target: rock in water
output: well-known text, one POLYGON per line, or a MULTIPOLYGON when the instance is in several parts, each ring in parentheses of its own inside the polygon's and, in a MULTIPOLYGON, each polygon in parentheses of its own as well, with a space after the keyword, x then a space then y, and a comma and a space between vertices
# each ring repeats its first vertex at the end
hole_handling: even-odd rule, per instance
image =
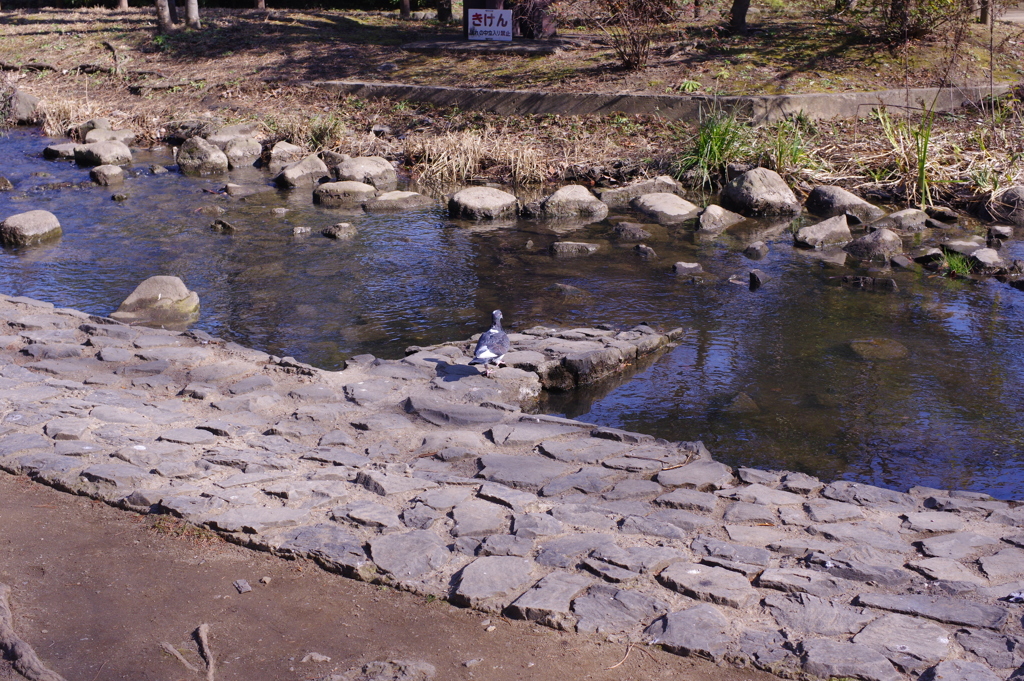
POLYGON ((182 329, 197 320, 200 306, 198 294, 188 289, 180 278, 172 276, 154 276, 144 281, 137 287, 111 316, 118 321, 146 326, 182 329))
POLYGON ((227 157, 219 148, 200 137, 191 137, 179 149, 177 157, 178 166, 182 173, 201 175, 223 173, 227 171, 229 165, 227 157))
POLYGON ((739 176, 727 184, 722 193, 721 200, 722 207, 747 216, 791 215, 800 214, 801 207, 795 195, 782 178, 775 172, 765 168, 756 168, 739 176))
POLYGON ((850 348, 861 358, 867 360, 886 360, 901 359, 907 357, 909 352, 905 346, 895 340, 880 338, 873 338, 850 341, 850 348))
POLYGON ((21 246, 34 244, 57 238, 62 235, 62 230, 58 220, 53 214, 43 210, 34 210, 8 217, 0 225, 0 242, 6 245, 21 246))

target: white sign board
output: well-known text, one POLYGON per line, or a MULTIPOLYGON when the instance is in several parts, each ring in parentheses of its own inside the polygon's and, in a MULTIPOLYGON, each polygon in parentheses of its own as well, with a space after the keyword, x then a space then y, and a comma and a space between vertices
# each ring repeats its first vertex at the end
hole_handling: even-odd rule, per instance
POLYGON ((512 10, 484 9, 469 9, 468 14, 468 36, 470 40, 512 41, 512 10))

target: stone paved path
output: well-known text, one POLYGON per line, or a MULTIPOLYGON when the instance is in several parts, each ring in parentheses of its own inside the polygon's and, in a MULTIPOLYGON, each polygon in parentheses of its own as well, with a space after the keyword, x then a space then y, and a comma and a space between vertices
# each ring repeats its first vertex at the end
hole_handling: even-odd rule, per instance
POLYGON ((202 332, 177 333, 133 327, 23 298, 0 298, 0 469, 141 512, 170 513, 214 529, 241 544, 281 554, 311 556, 327 570, 449 600, 455 604, 616 640, 653 642, 673 652, 754 666, 786 676, 841 677, 886 681, 925 675, 946 680, 1024 677, 1023 607, 1012 594, 1024 591, 1024 508, 979 494, 915 488, 905 493, 846 482, 826 484, 804 474, 731 468, 714 461, 701 443, 679 443, 521 411, 545 385, 585 382, 671 340, 642 326, 629 331, 535 329, 513 336, 516 365, 487 378, 468 365, 470 341, 414 351, 402 361, 355 357, 342 372, 327 372, 211 338, 202 332))

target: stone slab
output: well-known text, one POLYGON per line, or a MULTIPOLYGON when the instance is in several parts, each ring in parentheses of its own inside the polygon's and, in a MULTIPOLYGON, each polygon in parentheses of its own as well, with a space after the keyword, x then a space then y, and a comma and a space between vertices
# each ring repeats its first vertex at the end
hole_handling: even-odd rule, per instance
POLYGON ((963 600, 939 596, 919 595, 896 595, 864 593, 857 596, 858 603, 865 606, 933 619, 942 622, 982 628, 999 629, 1006 621, 1009 614, 1007 610, 1001 607, 971 602, 963 600))
POLYGON ((691 563, 674 563, 661 572, 657 579, 668 588, 696 599, 740 609, 749 607, 757 602, 760 596, 745 577, 737 573, 723 568, 691 563))

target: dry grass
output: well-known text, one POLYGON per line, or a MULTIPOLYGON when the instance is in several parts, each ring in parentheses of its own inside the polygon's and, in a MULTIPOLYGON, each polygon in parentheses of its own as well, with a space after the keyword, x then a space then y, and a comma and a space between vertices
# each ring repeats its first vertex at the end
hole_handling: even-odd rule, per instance
POLYGON ((432 187, 446 186, 459 183, 466 183, 486 172, 490 175, 507 178, 510 184, 517 186, 542 182, 546 178, 544 156, 537 148, 523 140, 487 129, 481 132, 474 131, 450 132, 439 136, 415 135, 407 139, 404 150, 406 162, 411 166, 420 183, 432 187))

